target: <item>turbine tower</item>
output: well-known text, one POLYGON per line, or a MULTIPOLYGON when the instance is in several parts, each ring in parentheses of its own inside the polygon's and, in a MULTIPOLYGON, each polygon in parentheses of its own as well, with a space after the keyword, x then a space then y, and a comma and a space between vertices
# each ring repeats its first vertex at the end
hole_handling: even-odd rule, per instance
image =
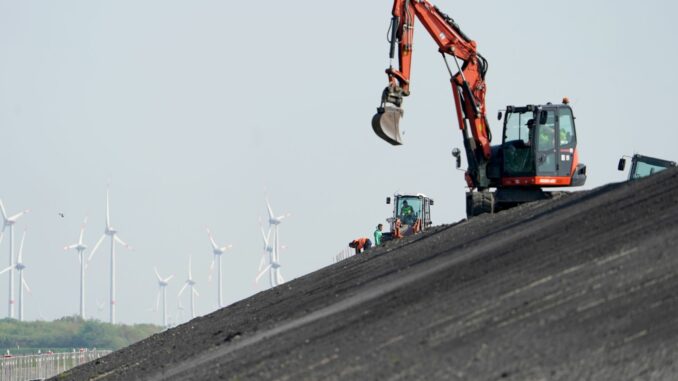
POLYGON ((13 253, 14 239, 14 225, 19 218, 30 211, 28 209, 8 217, 2 201, 0 199, 0 212, 2 213, 3 223, 2 231, 0 233, 0 243, 4 235, 5 229, 9 226, 10 240, 9 247, 10 251, 9 260, 9 270, 10 274, 9 279, 8 318, 14 318, 14 306, 15 302, 14 297, 14 273, 13 271, 15 266, 13 253))
POLYGON ((166 278, 162 278, 158 272, 157 268, 153 268, 157 277, 158 281, 159 288, 156 299, 156 305, 155 310, 157 311, 159 306, 160 298, 162 292, 163 313, 162 317, 163 321, 163 327, 168 328, 167 317, 166 291, 167 284, 174 276, 173 274, 166 278))
POLYGON ((78 255, 80 266, 80 315, 81 319, 86 320, 85 305, 85 276, 86 262, 84 252, 88 247, 83 243, 84 230, 87 223, 87 218, 86 216, 81 226, 79 238, 77 243, 70 245, 65 246, 63 250, 71 250, 75 249, 78 253, 78 255))
POLYGON ((116 324, 116 300, 115 277, 115 250, 116 242, 129 249, 129 245, 122 240, 118 235, 116 230, 112 227, 110 220, 109 192, 107 189, 106 198, 106 224, 104 233, 97 242, 89 256, 88 261, 89 262, 100 245, 106 236, 110 237, 111 244, 110 255, 110 324, 116 324))
POLYGON ((213 259, 210 266, 209 279, 210 281, 216 260, 218 272, 218 307, 221 308, 223 307, 222 291, 223 286, 222 275, 222 270, 221 257, 228 249, 233 248, 231 244, 220 247, 217 245, 209 228, 207 228, 207 233, 211 243, 213 250, 213 259))
POLYGON ((266 201, 269 219, 269 227, 273 229, 273 250, 269 264, 266 269, 270 270, 269 275, 270 282, 273 288, 274 287, 285 282, 280 272, 280 259, 279 252, 280 254, 279 235, 279 226, 285 218, 290 216, 289 213, 276 217, 271 207, 269 200, 267 198, 266 201))
POLYGON ((22 321, 24 320, 24 288, 30 293, 30 288, 25 280, 23 275, 23 271, 26 267, 23 261, 23 248, 26 232, 26 230, 24 230, 20 244, 20 246, 17 261, 15 265, 4 269, 5 270, 0 271, 0 274, 12 270, 12 268, 16 269, 19 273, 19 289, 19 320, 22 321))
POLYGON ((26 234, 26 230, 24 230, 20 244, 19 252, 17 260, 15 267, 19 273, 19 311, 19 320, 24 322, 24 287, 29 294, 31 292, 29 287, 23 275, 23 271, 26 267, 23 262, 23 251, 24 241, 26 234))
POLYGON ((189 258, 188 278, 185 282, 184 285, 180 290, 178 294, 179 304, 180 309, 181 307, 181 302, 180 298, 186 287, 190 287, 190 293, 191 315, 191 319, 195 318, 196 314, 195 313, 195 303, 194 296, 199 296, 199 294, 195 287, 196 282, 192 279, 192 260, 190 256, 189 258))

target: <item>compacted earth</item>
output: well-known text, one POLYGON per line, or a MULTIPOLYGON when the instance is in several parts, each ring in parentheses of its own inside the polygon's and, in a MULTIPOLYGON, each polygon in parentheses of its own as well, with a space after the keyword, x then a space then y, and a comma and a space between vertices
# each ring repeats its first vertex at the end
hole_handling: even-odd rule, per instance
POLYGON ((645 179, 605 186, 433 229, 350 258, 154 336, 54 378, 73 380, 558 380, 672 380, 678 378, 678 276, 678 170, 668 170, 645 179))

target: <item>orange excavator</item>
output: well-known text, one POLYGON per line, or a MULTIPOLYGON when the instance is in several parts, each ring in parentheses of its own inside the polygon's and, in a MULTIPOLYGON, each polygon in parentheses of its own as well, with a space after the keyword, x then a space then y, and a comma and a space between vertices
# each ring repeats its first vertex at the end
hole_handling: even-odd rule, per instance
MULTIPOLYGON (((477 44, 461 31, 460 27, 453 19, 426 0, 394 0, 389 35, 391 65, 386 71, 388 83, 382 94, 381 104, 372 120, 372 127, 378 136, 392 145, 402 144, 399 126, 403 113, 402 106, 403 98, 410 95, 410 81, 414 26, 417 17, 437 44, 449 72, 457 119, 462 135, 468 166, 465 177, 469 190, 466 196, 467 217, 471 217, 484 213, 491 213, 523 203, 552 197, 551 192, 545 192, 542 188, 581 186, 586 181, 586 166, 578 161, 575 119, 566 97, 561 104, 506 106, 505 114, 499 111, 498 119, 503 121, 502 145, 491 146, 492 136, 487 118, 485 106, 487 61, 477 50, 477 44), (397 48, 398 68, 393 66, 397 48), (454 62, 452 67, 449 58, 454 62)), ((458 169, 461 164, 460 149, 452 152, 456 159, 458 169)))

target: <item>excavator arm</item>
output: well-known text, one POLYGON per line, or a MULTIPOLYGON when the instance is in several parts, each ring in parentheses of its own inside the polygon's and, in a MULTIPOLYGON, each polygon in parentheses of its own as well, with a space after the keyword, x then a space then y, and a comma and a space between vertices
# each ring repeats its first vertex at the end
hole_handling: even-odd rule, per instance
POLYGON ((485 94, 486 94, 485 74, 487 70, 487 61, 477 52, 476 43, 464 34, 454 20, 426 0, 395 0, 392 12, 392 18, 389 34, 391 66, 385 71, 388 76, 388 86, 384 89, 380 106, 372 121, 373 129, 378 136, 394 145, 402 144, 399 129, 399 121, 403 114, 402 105, 403 97, 410 95, 410 82, 414 27, 417 17, 438 46, 448 68, 459 127, 462 132, 469 166, 465 177, 470 188, 486 189, 490 185, 485 171, 491 157, 491 134, 486 116, 485 94), (455 62, 456 75, 453 72, 447 57, 451 57, 455 62), (398 67, 392 66, 397 49, 398 67))

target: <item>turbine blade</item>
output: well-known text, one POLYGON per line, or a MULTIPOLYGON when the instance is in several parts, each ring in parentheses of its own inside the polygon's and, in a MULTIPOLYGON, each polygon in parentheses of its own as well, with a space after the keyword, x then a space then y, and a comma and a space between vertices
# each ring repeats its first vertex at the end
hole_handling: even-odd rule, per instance
POLYGON ((205 229, 207 230, 208 236, 214 250, 216 250, 218 249, 218 245, 217 245, 209 228, 205 229))
POLYGON ((174 274, 171 275, 165 279, 164 280, 165 283, 169 282, 174 276, 174 274))
POLYGON ((271 207, 268 199, 266 199, 267 208, 269 216, 269 220, 274 219, 274 214, 271 207))
POLYGON ((109 191, 107 188, 106 197, 106 225, 109 229, 110 227, 110 215, 109 196, 109 191))
POLYGON ((192 256, 189 256, 189 279, 192 280, 192 256))
POLYGON ((22 263, 23 250, 24 242, 26 234, 26 230, 24 229, 21 240, 20 245, 17 261, 17 263, 22 263))
POLYGON ((6 268, 1 271, 0 270, 0 275, 3 274, 8 271, 12 269, 15 266, 10 266, 6 268))
POLYGON ((180 290, 177 297, 180 298, 182 294, 188 285, 190 283, 186 282, 185 282, 183 287, 180 290))
POLYGON ((81 226, 80 232, 79 239, 78 243, 81 244, 83 243, 84 230, 87 223, 88 217, 86 216, 81 226))
POLYGON ((65 251, 74 249, 79 245, 77 244, 73 244, 71 245, 66 245, 64 248, 65 251))
POLYGON ((16 221, 19 218, 30 211, 31 210, 27 209, 14 215, 8 218, 8 220, 16 221))
POLYGON ((4 237, 4 232, 5 226, 3 223, 3 227, 1 231, 0 232, 0 243, 1 243, 4 237))
POLYGON ((87 260, 88 262, 91 261, 92 258, 94 254, 104 239, 106 235, 107 234, 103 234, 97 242, 91 252, 87 260))
POLYGON ((269 228, 268 234, 266 234, 265 235, 264 230, 262 225, 261 230, 262 237, 265 247, 269 246, 268 245, 268 244, 270 236, 271 229, 269 228))
POLYGON ((232 248, 233 245, 231 244, 229 244, 219 249, 222 252, 224 252, 232 248))
POLYGON ((259 279, 271 268, 271 265, 269 264, 259 273, 255 279, 255 283, 258 283, 259 279))
POLYGON ((264 267, 266 259, 266 253, 264 253, 261 258, 258 268, 258 273, 264 267))
POLYGON ((123 241, 117 234, 114 237, 115 241, 119 243, 128 249, 131 250, 131 246, 123 241))
POLYGON ((200 296, 198 291, 196 290, 198 289, 192 288, 192 290, 195 295, 196 296, 200 296))
POLYGON ((23 285, 28 293, 30 294, 32 293, 31 290, 26 281, 25 278, 22 277, 22 281, 21 279, 23 285))
POLYGON ((2 214, 3 219, 5 220, 9 219, 7 217, 6 211, 1 199, 0 200, 0 210, 2 214))
POLYGON ((156 275, 159 282, 163 280, 162 279, 158 271, 157 272, 157 268, 154 267, 154 271, 156 275))
POLYGON ((280 270, 276 271, 276 272, 278 280, 278 284, 281 284, 285 282, 283 277, 282 276, 280 272, 280 270))
POLYGON ((160 296, 161 296, 162 289, 160 288, 158 291, 156 298, 156 303, 154 311, 158 311, 159 309, 160 296))
POLYGON ((213 256, 213 259, 210 265, 209 271, 208 274, 208 282, 211 282, 212 280, 213 273, 215 265, 215 257, 217 256, 213 256))

